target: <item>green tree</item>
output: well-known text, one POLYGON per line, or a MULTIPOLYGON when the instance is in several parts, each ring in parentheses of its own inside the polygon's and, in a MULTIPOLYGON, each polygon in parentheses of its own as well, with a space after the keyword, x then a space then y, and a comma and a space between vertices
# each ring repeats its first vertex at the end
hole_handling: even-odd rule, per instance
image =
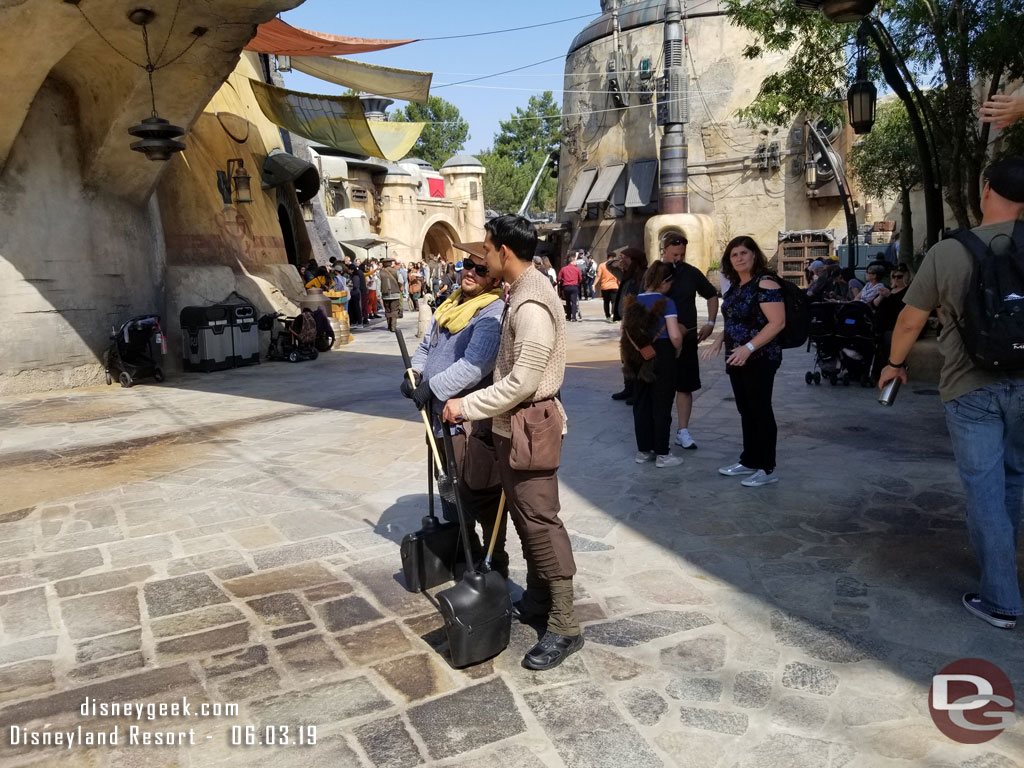
POLYGON ((468 123, 463 118, 455 105, 437 96, 430 96, 426 103, 409 103, 402 109, 391 113, 389 120, 399 122, 428 122, 409 155, 418 157, 431 163, 435 168, 439 168, 449 159, 463 149, 470 136, 468 123))
POLYGON ((849 165, 860 187, 868 195, 879 199, 898 195, 901 202, 901 219, 900 260, 909 264, 913 263, 913 226, 910 201, 911 190, 921 182, 920 165, 916 157, 916 147, 905 108, 899 100, 890 100, 879 105, 875 123, 870 133, 859 139, 850 152, 849 165))
MULTIPOLYGON (((494 140, 493 148, 481 158, 488 170, 484 183, 485 199, 493 209, 514 212, 521 204, 541 166, 547 163, 549 155, 558 153, 561 139, 561 111, 550 90, 531 96, 525 108, 517 107, 509 119, 498 122, 500 129, 494 140), (488 179, 492 172, 489 163, 495 166, 495 177, 488 179), (492 193, 488 199, 488 188, 492 193)), ((537 210, 553 210, 557 191, 557 180, 544 173, 531 206, 537 210)))
MULTIPOLYGON (((1024 0, 981 2, 971 0, 888 0, 878 11, 906 65, 921 86, 931 86, 921 107, 930 122, 945 195, 960 227, 981 219, 979 175, 988 157, 990 125, 977 122, 977 104, 1006 81, 1024 75, 1024 49, 1019 42, 1024 32, 1024 0)), ((786 125, 799 114, 842 114, 841 97, 852 71, 846 60, 854 42, 857 24, 831 24, 822 15, 798 10, 791 0, 724 0, 731 22, 752 32, 755 38, 743 53, 749 58, 790 53, 787 67, 764 80, 756 100, 740 113, 749 121, 786 125)), ((878 75, 877 62, 871 72, 878 75)))

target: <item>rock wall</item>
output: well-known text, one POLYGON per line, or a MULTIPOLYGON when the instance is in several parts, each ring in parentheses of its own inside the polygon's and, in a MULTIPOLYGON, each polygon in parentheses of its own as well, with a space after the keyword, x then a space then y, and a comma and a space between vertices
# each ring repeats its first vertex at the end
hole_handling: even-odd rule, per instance
POLYGON ((0 185, 0 306, 4 322, 0 323, 0 395, 101 382, 104 375, 98 358, 107 345, 112 326, 140 313, 162 313, 165 257, 159 222, 153 204, 135 204, 107 190, 84 190, 81 171, 80 138, 76 116, 78 106, 71 90, 52 78, 41 86, 11 151, 0 185))

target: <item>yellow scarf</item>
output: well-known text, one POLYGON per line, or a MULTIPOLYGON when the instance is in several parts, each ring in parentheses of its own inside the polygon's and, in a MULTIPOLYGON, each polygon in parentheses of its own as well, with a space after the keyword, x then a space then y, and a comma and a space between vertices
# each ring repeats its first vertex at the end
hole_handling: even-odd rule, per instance
POLYGON ((435 319, 438 327, 446 330, 453 334, 460 332, 467 326, 479 310, 502 298, 500 288, 479 295, 460 303, 462 292, 461 288, 455 290, 452 295, 441 304, 435 311, 435 319))

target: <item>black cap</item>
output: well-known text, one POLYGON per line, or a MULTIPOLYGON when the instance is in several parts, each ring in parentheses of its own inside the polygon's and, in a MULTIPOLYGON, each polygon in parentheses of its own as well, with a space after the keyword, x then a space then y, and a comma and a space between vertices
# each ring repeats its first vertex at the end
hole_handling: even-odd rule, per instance
POLYGON ((996 194, 1015 203, 1024 203, 1024 157, 1016 156, 1009 156, 995 162, 989 166, 985 173, 985 179, 996 194))

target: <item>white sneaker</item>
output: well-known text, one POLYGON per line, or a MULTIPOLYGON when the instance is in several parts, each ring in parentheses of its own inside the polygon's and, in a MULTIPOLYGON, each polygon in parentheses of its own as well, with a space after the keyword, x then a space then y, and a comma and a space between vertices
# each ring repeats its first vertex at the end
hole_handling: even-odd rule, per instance
POLYGON ((681 465, 683 462, 683 458, 671 455, 659 455, 656 459, 656 468, 663 468, 681 465))
POLYGON ((762 470, 757 470, 753 475, 741 481, 741 485, 748 487, 759 487, 779 482, 778 474, 774 471, 769 474, 762 470))
POLYGON ((687 429, 679 429, 676 434, 675 443, 685 449, 696 449, 697 447, 696 443, 694 442, 687 429))
POLYGON ((719 468, 719 473, 726 476, 754 475, 756 471, 743 465, 740 462, 729 466, 719 468))
POLYGON ((656 455, 654 451, 644 452, 639 450, 635 457, 635 462, 638 464, 649 462, 655 460, 656 455))

